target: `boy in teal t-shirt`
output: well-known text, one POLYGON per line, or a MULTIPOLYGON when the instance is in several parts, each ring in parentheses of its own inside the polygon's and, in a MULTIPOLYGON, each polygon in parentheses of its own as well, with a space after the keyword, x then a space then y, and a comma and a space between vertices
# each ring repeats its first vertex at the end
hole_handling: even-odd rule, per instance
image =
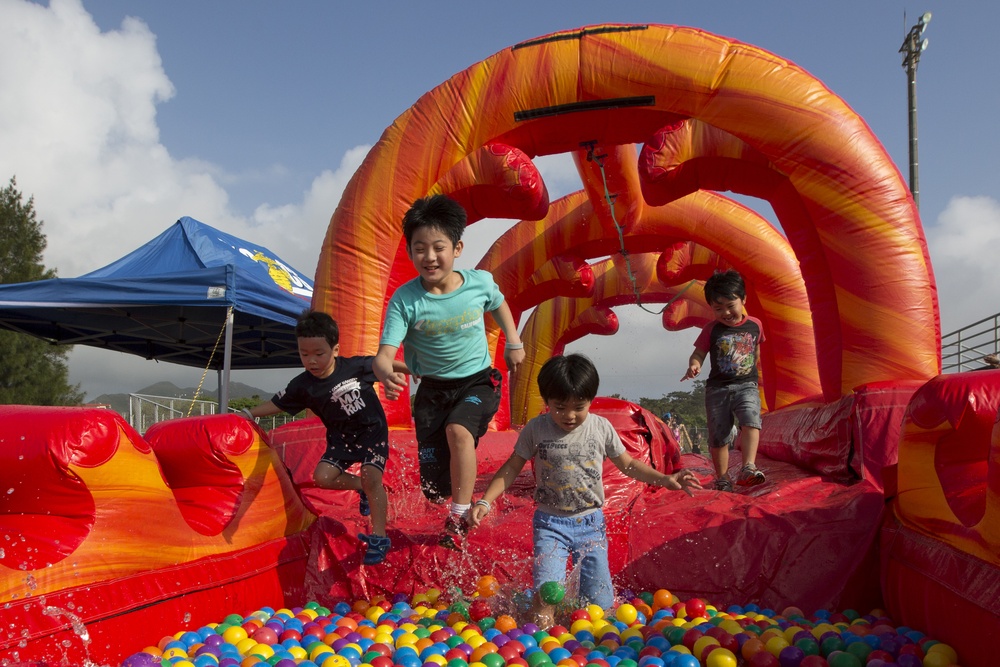
POLYGON ((422 492, 435 503, 453 499, 440 544, 458 549, 469 529, 467 519, 477 472, 476 446, 499 406, 502 380, 500 372, 493 368, 485 330, 484 313, 490 312, 506 337, 505 362, 513 374, 524 359, 524 351, 510 309, 489 272, 480 270, 454 270, 454 262, 464 249, 461 237, 468 221, 463 207, 443 194, 417 200, 404 216, 403 229, 407 251, 419 276, 397 288, 388 305, 380 345, 372 368, 387 390, 404 390, 407 382, 405 375, 393 372, 392 363, 401 344, 408 369, 419 381, 413 407, 422 492))

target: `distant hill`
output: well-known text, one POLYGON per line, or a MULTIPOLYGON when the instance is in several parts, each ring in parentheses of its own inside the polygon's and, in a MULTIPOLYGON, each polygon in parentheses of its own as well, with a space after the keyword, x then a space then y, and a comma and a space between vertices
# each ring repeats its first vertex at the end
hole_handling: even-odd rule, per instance
MULTIPOLYGON (((137 394, 170 398, 185 398, 190 399, 196 391, 196 387, 180 388, 170 382, 158 382, 133 392, 137 394)), ((230 400, 234 399, 259 397, 262 401, 270 398, 274 392, 261 389, 239 382, 230 382, 229 389, 230 400)), ((127 416, 129 412, 129 393, 116 393, 114 394, 103 394, 87 402, 94 404, 105 404, 121 414, 127 416)), ((198 396, 199 400, 218 401, 218 390, 204 391, 198 396)))

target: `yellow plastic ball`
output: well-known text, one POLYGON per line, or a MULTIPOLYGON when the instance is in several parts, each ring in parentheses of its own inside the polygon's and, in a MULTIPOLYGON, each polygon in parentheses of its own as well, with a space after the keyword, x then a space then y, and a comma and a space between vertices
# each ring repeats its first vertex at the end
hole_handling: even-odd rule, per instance
POLYGON ((615 612, 615 617, 620 621, 628 625, 632 624, 637 618, 638 613, 636 607, 630 604, 626 603, 620 605, 615 612))
POLYGON ((274 655, 274 650, 270 645, 258 643, 248 651, 247 655, 256 655, 266 660, 274 655))
POLYGON ((789 646, 789 643, 781 636, 776 636, 767 640, 764 648, 776 658, 778 657, 783 649, 789 646))
POLYGON ((308 656, 311 661, 319 665, 327 659, 321 656, 330 655, 335 655, 335 651, 329 646, 321 642, 320 642, 309 652, 308 656))
POLYGON ((350 661, 345 657, 334 653, 334 654, 323 659, 322 663, 319 663, 321 667, 351 667, 350 661))
POLYGON ((924 666, 927 666, 926 656, 934 654, 934 655, 941 654, 947 658, 950 664, 958 664, 958 660, 957 651, 949 645, 942 643, 938 643, 929 647, 925 656, 924 666))
POLYGON ((737 667, 738 663, 737 659, 734 653, 724 648, 717 648, 708 654, 705 664, 706 667, 737 667))
POLYGON ((441 593, 440 589, 434 588, 429 588, 425 593, 426 597, 432 604, 437 601, 441 593))
POLYGON ((692 648, 692 654, 700 660, 702 660, 702 654, 708 645, 720 645, 719 641, 715 638, 707 635, 698 638, 695 642, 692 648))
POLYGON ((603 608, 595 604, 591 604, 586 607, 586 611, 587 611, 592 621, 596 621, 604 618, 605 614, 603 608))
POLYGON ((244 656, 248 655, 253 648, 257 645, 256 641, 250 638, 244 638, 235 644, 235 647, 240 654, 244 656))
POLYGON ((642 627, 638 626, 633 626, 628 628, 623 632, 621 634, 621 639, 623 643, 629 641, 627 640, 636 637, 643 639, 642 627))
POLYGON ((224 631, 222 636, 225 642, 236 646, 243 640, 247 639, 248 635, 245 629, 239 626, 232 626, 224 631))

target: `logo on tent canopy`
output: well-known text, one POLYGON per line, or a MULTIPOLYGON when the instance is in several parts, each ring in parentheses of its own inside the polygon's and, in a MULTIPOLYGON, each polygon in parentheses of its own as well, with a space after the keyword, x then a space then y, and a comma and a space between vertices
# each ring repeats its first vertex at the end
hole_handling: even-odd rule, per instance
POLYGON ((268 257, 259 251, 251 251, 240 247, 240 253, 255 261, 265 265, 269 276, 277 286, 293 294, 311 299, 313 293, 312 287, 306 282, 292 269, 279 260, 268 257))

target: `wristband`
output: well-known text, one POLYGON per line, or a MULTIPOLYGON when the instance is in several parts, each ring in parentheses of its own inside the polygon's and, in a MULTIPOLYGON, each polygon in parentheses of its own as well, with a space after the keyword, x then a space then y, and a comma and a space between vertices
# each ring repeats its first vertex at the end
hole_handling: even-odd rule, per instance
POLYGON ((488 512, 491 508, 491 506, 490 502, 485 500, 486 499, 479 499, 473 504, 477 506, 484 506, 488 512))
POLYGON ((505 343, 505 350, 520 350, 524 348, 524 343, 511 343, 507 342, 509 343, 505 343))

